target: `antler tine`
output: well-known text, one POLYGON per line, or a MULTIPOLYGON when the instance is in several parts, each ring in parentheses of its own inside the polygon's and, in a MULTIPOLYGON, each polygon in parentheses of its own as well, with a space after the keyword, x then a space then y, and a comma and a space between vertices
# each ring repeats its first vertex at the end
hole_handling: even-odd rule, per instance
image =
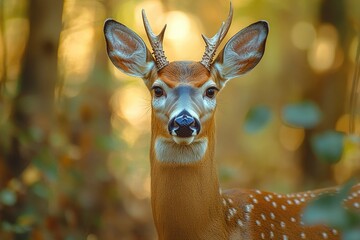
POLYGON ((210 71, 210 66, 212 62, 215 55, 217 49, 221 42, 224 38, 226 35, 230 27, 232 21, 233 13, 232 3, 230 1, 230 9, 229 14, 225 22, 222 23, 222 25, 217 33, 211 38, 209 38, 202 34, 202 36, 204 40, 206 45, 205 48, 205 52, 200 63, 204 66, 210 71))
POLYGON ((143 8, 142 12, 142 16, 145 29, 149 40, 152 47, 153 53, 155 57, 156 65, 158 69, 158 71, 162 69, 164 67, 169 64, 164 53, 162 44, 165 31, 166 27, 166 24, 158 36, 156 36, 153 32, 151 28, 148 20, 145 13, 145 11, 143 8))

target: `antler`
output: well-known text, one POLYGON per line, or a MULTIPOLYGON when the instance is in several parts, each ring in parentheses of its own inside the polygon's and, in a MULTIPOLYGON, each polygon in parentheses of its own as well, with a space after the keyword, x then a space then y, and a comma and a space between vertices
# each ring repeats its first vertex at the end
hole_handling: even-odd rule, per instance
POLYGON ((162 44, 165 31, 166 27, 166 24, 158 36, 156 36, 153 32, 151 28, 148 20, 145 13, 145 11, 143 8, 142 12, 142 16, 144 25, 146 32, 147 35, 153 50, 153 53, 155 57, 156 65, 158 69, 158 71, 162 69, 164 67, 169 64, 164 53, 162 44))
POLYGON ((232 21, 233 13, 232 3, 230 1, 230 11, 228 17, 225 22, 222 23, 222 25, 219 30, 212 38, 208 38, 204 35, 202 33, 202 36, 206 44, 205 51, 205 52, 200 63, 204 66, 210 71, 210 66, 212 62, 216 52, 216 50, 226 35, 230 27, 232 21))

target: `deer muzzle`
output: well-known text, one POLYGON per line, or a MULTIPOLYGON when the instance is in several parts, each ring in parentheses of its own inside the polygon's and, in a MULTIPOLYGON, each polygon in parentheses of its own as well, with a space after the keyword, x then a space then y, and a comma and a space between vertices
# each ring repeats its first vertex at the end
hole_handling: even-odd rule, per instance
POLYGON ((181 112, 176 116, 171 119, 168 125, 168 130, 170 134, 170 135, 175 136, 181 138, 186 138, 193 137, 199 134, 201 127, 199 120, 195 117, 194 117, 187 111, 185 110, 181 112))

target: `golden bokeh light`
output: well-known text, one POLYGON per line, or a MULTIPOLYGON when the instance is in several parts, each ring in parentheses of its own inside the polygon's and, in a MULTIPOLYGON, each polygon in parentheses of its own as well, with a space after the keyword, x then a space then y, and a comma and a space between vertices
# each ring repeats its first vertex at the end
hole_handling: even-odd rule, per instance
POLYGON ((7 88, 13 95, 17 90, 17 85, 16 85, 19 74, 21 70, 21 64, 22 56, 24 53, 26 45, 26 41, 28 40, 29 30, 29 23, 28 19, 22 18, 14 18, 5 22, 4 27, 5 31, 4 31, 0 41, 0 55, 2 56, 0 59, 0 76, 1 78, 5 73, 4 69, 6 66, 7 88), (6 47, 6 49, 3 48, 6 47))
POLYGON ((96 6, 79 7, 76 1, 65 1, 64 4, 63 18, 65 27, 60 36, 59 57, 59 65, 60 73, 64 80, 63 95, 70 97, 76 96, 79 93, 81 84, 88 79, 88 75, 93 67, 96 55, 93 53, 95 35, 94 20, 98 12, 96 10, 96 6))
POLYGON ((355 174, 360 168, 360 140, 358 136, 354 135, 349 135, 344 138, 344 150, 341 161, 337 164, 334 167, 334 173, 335 171, 334 177, 337 182, 337 183, 341 184, 348 180, 355 175, 355 174))
POLYGON ((349 49, 349 53, 348 54, 350 59, 354 64, 356 61, 356 57, 357 49, 359 45, 359 38, 356 36, 354 36, 351 42, 349 49))
POLYGON ((338 35, 337 31, 334 26, 328 24, 324 24, 318 29, 317 36, 313 44, 308 53, 308 60, 310 65, 315 71, 322 72, 329 70, 335 62, 336 53, 338 42, 338 35))
POLYGON ((232 1, 233 4, 235 8, 247 7, 253 0, 240 0, 236 1, 232 1))
POLYGON ((129 177, 125 180, 125 184, 129 187, 129 190, 138 198, 136 199, 141 199, 150 198, 150 175, 147 173, 143 173, 148 171, 146 170, 148 169, 138 169, 138 173, 140 173, 141 177, 140 179, 139 174, 135 174, 129 175, 129 177))
POLYGON ((343 115, 337 120, 335 129, 336 131, 348 133, 349 131, 349 122, 350 118, 349 114, 345 114, 343 115))
MULTIPOLYGON (((336 123, 335 130, 340 132, 349 133, 350 115, 351 114, 344 114, 338 119, 336 123)), ((356 116, 354 120, 354 128, 356 134, 360 133, 360 116, 356 116)))
POLYGON ((168 27, 167 32, 165 38, 165 44, 169 49, 169 54, 167 54, 171 60, 178 60, 182 59, 193 60, 199 61, 200 60, 205 48, 205 45, 202 40, 200 30, 196 20, 193 16, 180 11, 173 11, 166 14, 166 22, 168 23, 168 27))
MULTIPOLYGON (((141 12, 144 8, 146 15, 150 23, 152 29, 155 34, 161 33, 160 32, 166 23, 165 18, 163 5, 161 1, 156 0, 152 0, 150 1, 145 1, 138 3, 134 9, 134 13, 133 15, 134 17, 136 30, 140 29, 144 29, 143 24, 143 22, 141 12)), ((145 35, 145 30, 142 31, 138 33, 144 33, 141 35, 145 35)))
POLYGON ((162 3, 159 1, 153 0, 155 1, 145 1, 138 4, 135 8, 134 13, 134 17, 136 29, 133 29, 140 34, 148 46, 149 46, 145 33, 143 25, 143 21, 140 13, 143 8, 145 10, 152 29, 155 34, 159 34, 165 25, 167 26, 164 38, 164 48, 167 58, 171 61, 183 59, 192 60, 199 60, 204 50, 204 44, 201 37, 201 30, 197 18, 188 13, 180 11, 173 11, 165 12, 162 3))
POLYGON ((296 47, 302 50, 306 50, 310 48, 314 41, 316 37, 316 32, 314 27, 311 23, 303 21, 301 21, 296 23, 293 27, 291 31, 291 38, 294 45, 296 47))
POLYGON ((176 41, 180 40, 181 41, 185 40, 189 35, 190 37, 191 24, 192 24, 190 19, 187 14, 184 13, 180 11, 172 11, 166 14, 166 22, 168 22, 170 27, 167 31, 167 38, 172 41, 176 40, 176 41))
POLYGON ((284 125, 283 124, 280 128, 279 133, 279 138, 282 145, 286 150, 293 151, 297 150, 301 145, 304 140, 305 136, 305 132, 303 128, 294 128, 284 125))
POLYGON ((113 108, 116 114, 120 117, 125 119, 133 126, 140 129, 144 129, 145 123, 149 121, 150 117, 150 96, 146 87, 144 86, 142 87, 139 85, 143 83, 139 83, 137 84, 133 84, 126 87, 121 88, 116 91, 113 97, 113 108))
POLYGON ((37 168, 33 166, 28 166, 30 167, 27 167, 22 176, 22 180, 27 184, 30 185, 40 180, 41 178, 41 173, 38 168, 37 168))
POLYGON ((141 131, 138 129, 134 127, 126 127, 125 129, 124 127, 120 133, 120 137, 131 147, 135 145, 141 135, 141 131))

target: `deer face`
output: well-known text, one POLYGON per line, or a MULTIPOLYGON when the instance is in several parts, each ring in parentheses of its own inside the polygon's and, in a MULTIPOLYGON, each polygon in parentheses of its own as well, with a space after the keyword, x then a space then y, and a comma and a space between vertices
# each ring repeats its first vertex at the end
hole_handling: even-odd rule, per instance
POLYGON ((221 41, 225 36, 230 26, 232 17, 232 8, 230 5, 230 12, 226 21, 215 36, 211 38, 204 37, 206 48, 203 58, 200 62, 178 61, 168 63, 162 49, 162 42, 164 35, 165 27, 159 35, 155 36, 152 32, 144 11, 143 18, 146 31, 153 49, 154 59, 144 42, 138 35, 124 25, 113 20, 106 20, 104 29, 109 57, 115 66, 127 74, 143 78, 152 96, 152 127, 153 135, 167 143, 182 145, 189 145, 206 140, 208 127, 212 127, 213 118, 216 107, 216 96, 228 80, 243 74, 255 67, 262 57, 264 52, 266 39, 268 32, 268 26, 266 22, 262 21, 255 23, 240 31, 230 39, 214 61, 215 52, 221 41))
POLYGON ((208 70, 201 64, 197 62, 172 62, 161 70, 157 79, 151 84, 153 114, 163 127, 158 133, 165 138, 171 138, 176 144, 191 144, 200 134, 203 126, 213 115, 216 105, 216 95, 219 89, 218 85, 215 81, 211 80, 211 76, 208 70))

